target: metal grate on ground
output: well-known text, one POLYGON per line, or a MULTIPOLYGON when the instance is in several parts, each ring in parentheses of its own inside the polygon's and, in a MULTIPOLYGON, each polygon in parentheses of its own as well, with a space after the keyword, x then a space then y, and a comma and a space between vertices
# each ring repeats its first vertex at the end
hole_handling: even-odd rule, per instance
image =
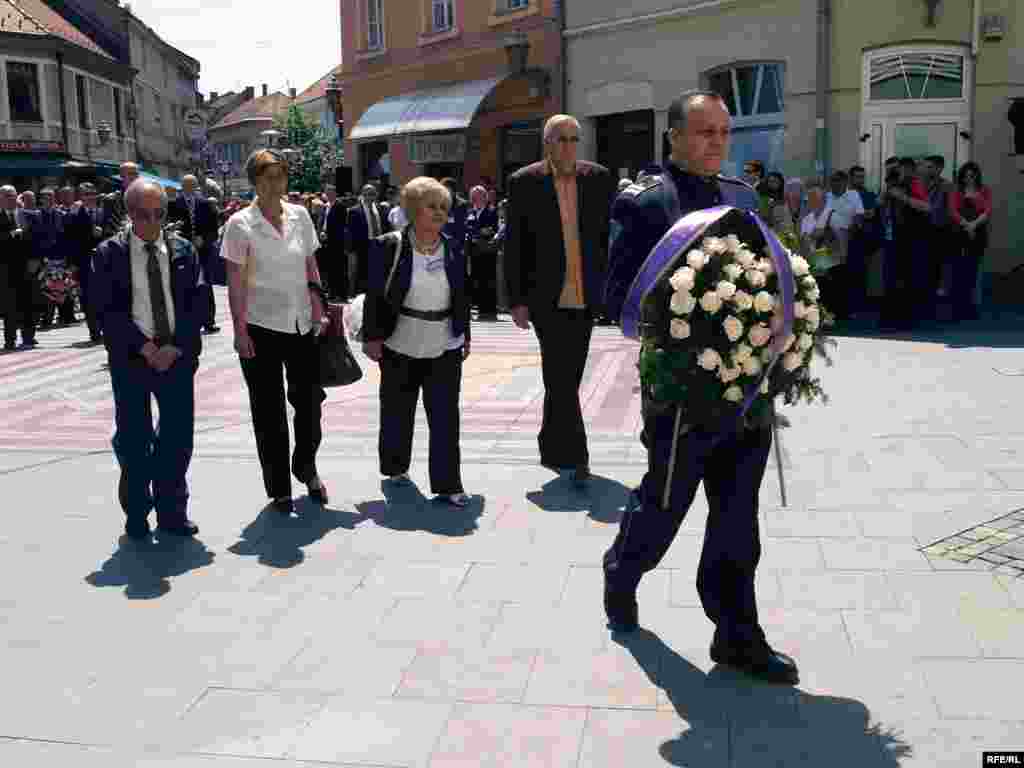
POLYGON ((920 548, 927 557, 949 559, 962 563, 985 563, 995 572, 1024 579, 1024 508, 1000 517, 980 524, 920 548))

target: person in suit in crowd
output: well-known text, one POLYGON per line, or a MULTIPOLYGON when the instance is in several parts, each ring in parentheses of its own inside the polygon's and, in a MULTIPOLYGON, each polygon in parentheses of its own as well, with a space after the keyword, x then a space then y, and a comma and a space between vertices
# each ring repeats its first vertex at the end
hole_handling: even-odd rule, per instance
POLYGON ((18 329, 20 328, 23 346, 29 348, 35 346, 35 326, 31 279, 27 272, 28 242, 23 238, 24 233, 18 221, 17 193, 14 186, 0 186, 0 311, 4 324, 4 351, 13 351, 16 347, 18 329))
POLYGON ((203 325, 207 333, 218 333, 220 329, 216 322, 216 304, 210 277, 212 270, 211 260, 217 257, 216 247, 219 225, 216 211, 200 192, 197 178, 192 175, 187 175, 182 178, 182 192, 173 203, 169 203, 168 212, 168 222, 177 225, 179 234, 192 243, 197 252, 204 271, 204 283, 203 290, 206 295, 207 313, 203 325))
MULTIPOLYGON (((30 216, 28 231, 33 255, 40 260, 44 270, 50 269, 57 270, 71 267, 66 258, 68 245, 66 234, 67 215, 58 207, 56 191, 51 188, 43 188, 39 194, 40 208, 30 216)), ((55 317, 62 325, 68 325, 76 322, 73 299, 69 296, 58 304, 49 302, 42 311, 39 326, 45 328, 53 325, 55 317)))
MULTIPOLYGON (((449 212, 449 217, 443 232, 456 250, 461 251, 465 248, 466 230, 466 221, 469 211, 469 203, 459 195, 459 183, 452 177, 441 178, 441 183, 448 189, 452 202, 449 212)), ((468 268, 472 269, 471 263, 468 268)))
POLYGON ((533 325, 540 344, 545 393, 542 425, 538 439, 541 464, 557 472, 568 471, 578 488, 587 485, 590 476, 588 443, 579 398, 595 317, 601 313, 609 233, 609 213, 616 194, 616 180, 605 166, 577 159, 580 125, 572 115, 555 115, 547 121, 543 134, 546 159, 519 170, 508 180, 509 210, 505 244, 505 277, 514 323, 523 330, 533 325))
POLYGON ((492 241, 498 229, 498 216, 496 208, 492 207, 489 202, 486 189, 482 186, 476 186, 470 192, 471 206, 466 218, 466 259, 472 274, 472 299, 478 310, 478 319, 492 321, 497 320, 497 294, 496 273, 497 249, 492 241))
POLYGON ((410 223, 404 230, 379 237, 374 241, 363 323, 364 352, 381 366, 379 456, 381 473, 397 484, 408 484, 417 404, 421 388, 430 432, 429 468, 431 492, 451 504, 464 508, 470 500, 462 485, 459 437, 460 416, 459 405, 463 362, 470 352, 470 307, 463 256, 442 232, 448 216, 451 197, 445 187, 429 177, 418 177, 404 185, 402 205, 410 223))
POLYGON ((346 300, 350 297, 348 267, 346 251, 347 211, 343 203, 338 200, 336 188, 328 185, 325 192, 327 202, 321 236, 322 251, 321 276, 326 280, 326 287, 331 297, 346 300))
POLYGON ((256 193, 253 203, 234 214, 225 226, 220 252, 227 265, 229 299, 235 334, 235 346, 249 394, 250 408, 265 490, 276 512, 289 516, 294 510, 291 475, 307 486, 309 496, 323 506, 328 502, 328 490, 317 472, 316 457, 322 439, 321 408, 326 395, 320 384, 317 338, 326 320, 324 303, 326 299, 315 257, 319 241, 306 207, 281 200, 288 183, 288 165, 280 153, 271 149, 258 149, 249 155, 245 172, 256 193), (289 465, 289 434, 285 396, 294 409, 294 448, 289 465))
MULTIPOLYGON (((640 626, 636 592, 643 574, 655 568, 669 549, 693 501, 698 487, 703 483, 710 509, 696 584, 704 611, 716 628, 710 654, 715 663, 730 665, 763 680, 794 684, 799 676, 793 659, 770 648, 758 618, 754 576, 760 555, 758 494, 768 459, 772 437, 771 425, 739 426, 721 432, 721 425, 691 424, 680 430, 677 404, 655 400, 650 392, 643 391, 644 444, 648 453, 648 468, 640 489, 630 497, 615 541, 604 557, 604 606, 612 632, 633 632, 640 626)), ((760 203, 754 189, 744 181, 719 175, 727 158, 731 133, 731 116, 721 96, 711 91, 685 91, 671 103, 668 114, 671 154, 664 173, 620 194, 613 210, 610 278, 607 286, 608 306, 619 317, 630 286, 654 247, 678 220, 692 212, 724 204, 756 212, 760 203)))
POLYGON ((71 261, 78 277, 81 295, 81 304, 85 314, 91 343, 97 344, 101 342, 102 331, 91 299, 92 281, 92 253, 103 239, 102 212, 97 203, 97 192, 95 186, 87 182, 78 186, 81 203, 68 217, 67 230, 71 261))
POLYGON ((94 254, 91 296, 97 313, 102 317, 115 409, 114 453, 120 465, 119 500, 126 517, 125 535, 138 542, 150 537, 149 512, 155 508, 159 536, 192 537, 199 529, 187 516, 189 492, 186 478, 194 443, 194 381, 202 346, 200 330, 204 314, 200 265, 193 244, 165 229, 166 195, 158 183, 137 179, 122 195, 130 226, 101 243, 94 254), (159 427, 153 430, 152 399, 159 406, 159 427))
POLYGON ((956 188, 950 191, 949 212, 958 240, 953 249, 953 277, 951 298, 954 322, 977 320, 979 315, 975 300, 978 271, 988 244, 989 221, 993 207, 992 189, 984 184, 981 168, 976 162, 970 161, 963 164, 957 174, 956 188))
POLYGON ((389 231, 387 218, 377 203, 377 189, 371 184, 367 184, 362 187, 360 200, 348 212, 347 226, 350 250, 355 254, 356 266, 355 285, 353 290, 355 294, 365 292, 369 273, 369 260, 370 244, 373 239, 389 231))
POLYGON ((137 164, 131 161, 122 163, 119 167, 119 172, 121 183, 121 191, 112 192, 106 196, 103 206, 103 229, 104 238, 109 238, 124 228, 128 222, 127 212, 123 197, 123 193, 133 182, 139 178, 139 169, 137 164))

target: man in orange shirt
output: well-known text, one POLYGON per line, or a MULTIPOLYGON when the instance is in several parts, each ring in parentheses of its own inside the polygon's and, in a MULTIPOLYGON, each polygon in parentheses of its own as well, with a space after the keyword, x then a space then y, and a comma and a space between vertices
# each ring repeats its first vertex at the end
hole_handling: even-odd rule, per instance
POLYGON ((510 176, 505 251, 505 277, 515 325, 526 330, 532 322, 540 344, 545 395, 542 426, 538 439, 541 464, 557 472, 568 471, 577 487, 585 486, 590 477, 587 441, 579 397, 595 316, 600 313, 606 269, 611 206, 616 192, 616 181, 606 167, 577 159, 580 125, 571 115, 556 115, 548 120, 544 129, 545 158, 510 176))

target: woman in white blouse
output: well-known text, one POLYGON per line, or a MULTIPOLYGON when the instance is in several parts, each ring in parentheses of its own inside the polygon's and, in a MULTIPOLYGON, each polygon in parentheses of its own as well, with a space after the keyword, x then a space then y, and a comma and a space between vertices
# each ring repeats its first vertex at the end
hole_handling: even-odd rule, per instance
POLYGON ((397 484, 408 484, 416 410, 421 388, 430 433, 429 468, 431 490, 438 498, 460 507, 470 502, 461 482, 459 435, 462 364, 470 350, 470 306, 466 285, 466 266, 461 249, 455 249, 442 233, 452 203, 449 191, 433 178, 419 177, 405 184, 400 202, 409 223, 405 230, 384 235, 372 243, 363 321, 364 353, 381 365, 379 457, 381 473, 397 484))
POLYGON ((327 489, 316 472, 316 454, 322 438, 321 405, 326 396, 319 382, 319 359, 316 340, 324 318, 323 293, 314 255, 319 242, 310 215, 303 206, 282 202, 288 183, 288 165, 279 153, 264 148, 249 155, 245 172, 257 193, 253 203, 233 214, 224 227, 220 252, 226 263, 230 304, 235 333, 235 346, 249 393, 251 413, 266 493, 279 513, 290 514, 293 508, 290 472, 308 488, 309 496, 323 505, 328 501, 327 489), (289 437, 282 370, 287 374, 287 399, 294 409, 295 446, 289 467, 289 437))

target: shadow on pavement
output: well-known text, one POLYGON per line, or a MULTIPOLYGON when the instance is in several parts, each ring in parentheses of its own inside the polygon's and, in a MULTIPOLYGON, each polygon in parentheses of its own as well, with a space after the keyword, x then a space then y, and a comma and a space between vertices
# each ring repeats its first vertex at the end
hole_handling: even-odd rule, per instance
POLYGON ((125 586, 124 594, 129 599, 155 599, 167 594, 171 588, 168 579, 212 564, 215 556, 202 542, 195 538, 172 539, 154 542, 136 542, 123 535, 118 542, 118 548, 102 565, 99 570, 86 576, 85 581, 95 587, 125 586))
POLYGON ((618 523, 621 519, 631 492, 630 488, 617 481, 596 474, 591 476, 589 483, 584 489, 577 489, 568 476, 557 477, 545 483, 539 491, 532 491, 525 494, 528 500, 543 510, 553 512, 573 512, 586 511, 591 519, 605 524, 618 523))
POLYGON ((228 551, 240 556, 258 556, 258 563, 275 568, 291 568, 301 563, 305 558, 302 548, 322 539, 330 532, 340 528, 351 530, 363 519, 359 514, 323 507, 307 499, 295 501, 296 515, 285 517, 268 504, 241 533, 241 540, 229 547, 228 551))
POLYGON ((935 323, 929 323, 911 330, 888 331, 881 329, 877 313, 865 313, 863 317, 845 322, 831 331, 837 340, 844 338, 875 338, 889 340, 943 344, 952 349, 975 348, 1024 348, 1024 314, 1012 309, 989 309, 981 319, 955 323, 945 320, 935 323))
POLYGON ((913 750, 895 731, 873 721, 868 708, 856 699, 812 695, 793 687, 758 683, 726 667, 716 666, 707 675, 663 643, 658 635, 643 629, 614 639, 632 654, 650 680, 665 693, 678 715, 690 728, 657 748, 662 758, 673 766, 697 766, 708 764, 709 750, 730 756, 731 764, 755 766, 840 765, 861 768, 898 768, 901 759, 910 756, 913 750))
POLYGON ((478 528, 479 519, 484 513, 486 501, 483 496, 473 495, 469 504, 462 508, 439 501, 428 499, 413 482, 402 486, 386 480, 381 485, 385 499, 358 504, 357 508, 364 519, 369 519, 379 526, 398 531, 422 531, 443 536, 456 537, 472 535, 478 528))

